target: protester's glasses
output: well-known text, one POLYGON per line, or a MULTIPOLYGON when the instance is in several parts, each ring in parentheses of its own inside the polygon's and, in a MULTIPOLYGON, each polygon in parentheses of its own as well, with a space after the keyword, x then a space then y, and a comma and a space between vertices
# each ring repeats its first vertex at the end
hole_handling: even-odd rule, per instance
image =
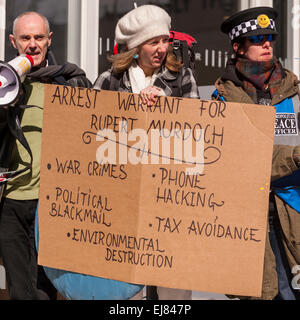
POLYGON ((249 36, 248 38, 250 42, 256 44, 261 43, 267 41, 271 42, 275 41, 276 37, 274 34, 271 34, 267 35, 259 35, 249 36))

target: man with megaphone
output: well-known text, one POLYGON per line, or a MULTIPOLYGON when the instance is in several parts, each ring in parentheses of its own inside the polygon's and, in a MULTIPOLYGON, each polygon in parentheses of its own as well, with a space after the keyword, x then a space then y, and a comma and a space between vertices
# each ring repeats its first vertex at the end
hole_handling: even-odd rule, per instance
POLYGON ((91 83, 86 77, 84 71, 74 64, 68 63, 57 65, 53 56, 49 49, 52 38, 47 18, 36 12, 25 12, 18 16, 13 22, 13 33, 8 37, 11 43, 18 53, 18 57, 7 63, 0 63, 0 188, 0 199, 3 192, 0 209, 0 250, 6 273, 10 298, 25 300, 56 299, 56 291, 45 275, 42 267, 37 265, 37 255, 34 239, 34 223, 39 191, 40 161, 41 138, 44 92, 44 83, 50 83, 81 87, 91 87, 91 83))

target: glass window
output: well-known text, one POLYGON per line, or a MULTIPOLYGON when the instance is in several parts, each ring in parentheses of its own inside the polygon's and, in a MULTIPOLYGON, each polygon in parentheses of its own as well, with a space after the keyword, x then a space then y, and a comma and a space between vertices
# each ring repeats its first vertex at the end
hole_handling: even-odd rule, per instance
POLYGON ((284 65, 287 61, 286 62, 287 56, 287 28, 288 24, 287 21, 287 5, 286 1, 273 0, 273 4, 274 10, 275 8, 278 13, 278 17, 276 21, 276 27, 279 34, 278 39, 275 44, 275 54, 280 60, 284 65))
POLYGON ((50 24, 50 28, 53 33, 52 43, 51 47, 56 59, 58 63, 64 63, 67 58, 67 30, 68 8, 68 0, 38 0, 40 1, 32 0, 10 0, 6 2, 6 27, 5 56, 5 60, 8 61, 15 57, 16 53, 15 49, 11 45, 8 39, 10 33, 12 33, 12 27, 14 19, 23 12, 28 11, 36 11, 44 15, 48 18, 50 24))
MULTIPOLYGON (((176 31, 187 33, 194 37, 198 41, 195 50, 197 63, 196 70, 197 83, 200 85, 207 85, 214 84, 215 80, 222 74, 227 60, 230 48, 228 37, 220 32, 220 23, 227 17, 238 11, 239 0, 154 0, 150 1, 144 0, 139 0, 137 5, 148 4, 154 4, 163 7, 171 15, 172 21, 172 29, 176 31)), ((129 11, 133 9, 133 0, 100 0, 100 28, 99 32, 100 36, 99 49, 99 73, 104 71, 110 66, 106 58, 107 54, 111 54, 114 44, 114 34, 115 26, 119 18, 129 11)))

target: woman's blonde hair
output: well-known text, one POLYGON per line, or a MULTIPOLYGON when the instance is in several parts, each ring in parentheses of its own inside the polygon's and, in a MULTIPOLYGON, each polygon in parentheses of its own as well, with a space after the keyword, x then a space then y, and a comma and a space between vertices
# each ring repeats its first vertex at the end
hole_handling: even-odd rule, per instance
MULTIPOLYGON (((129 69, 135 59, 134 60, 134 55, 138 53, 139 49, 139 47, 137 47, 130 50, 124 49, 126 50, 118 54, 109 56, 108 59, 112 64, 113 72, 117 73, 121 73, 126 70, 129 69)), ((173 51, 173 47, 170 45, 164 62, 163 63, 168 69, 174 72, 179 72, 182 67, 183 67, 183 63, 177 59, 173 51)))

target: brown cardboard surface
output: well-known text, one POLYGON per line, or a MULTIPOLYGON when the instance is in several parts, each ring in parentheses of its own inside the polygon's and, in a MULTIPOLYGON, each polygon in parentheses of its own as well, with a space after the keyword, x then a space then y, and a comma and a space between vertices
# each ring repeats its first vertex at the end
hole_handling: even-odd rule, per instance
POLYGON ((261 292, 264 253, 275 113, 272 107, 165 97, 160 97, 155 107, 148 108, 140 103, 137 95, 114 92, 46 85, 42 142, 41 181, 39 208, 39 263, 45 266, 134 283, 239 295, 259 296, 261 292), (185 169, 196 166, 182 156, 182 163, 178 165, 180 147, 174 147, 171 137, 169 156, 162 148, 163 141, 167 141, 167 130, 161 141, 160 150, 156 150, 157 144, 138 145, 139 138, 129 140, 131 130, 140 129, 150 132, 154 129, 191 128, 195 136, 192 146, 196 153, 197 129, 201 128, 204 141, 204 158, 196 159, 199 163, 204 161, 203 173, 188 175, 185 169), (116 159, 125 154, 131 159, 133 154, 140 155, 149 164, 98 164, 96 157, 99 147, 107 145, 116 151, 116 159), (98 141, 101 134, 97 131, 105 126, 113 131, 108 140, 98 141), (118 126, 121 119, 127 120, 127 128, 118 126), (119 139, 120 132, 127 135, 127 141, 119 139), (152 156, 160 163, 153 165, 152 156))

